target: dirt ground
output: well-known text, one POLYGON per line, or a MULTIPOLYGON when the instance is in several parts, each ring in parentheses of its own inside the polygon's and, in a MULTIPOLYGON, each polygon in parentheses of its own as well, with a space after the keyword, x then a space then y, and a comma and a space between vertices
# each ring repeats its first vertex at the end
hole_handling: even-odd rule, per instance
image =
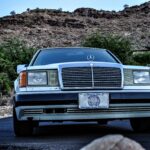
POLYGON ((10 106, 0 106, 0 118, 2 118, 12 116, 12 105, 10 106))
POLYGON ((4 97, 0 97, 0 118, 11 116, 12 116, 12 98, 11 97, 3 96, 4 97))

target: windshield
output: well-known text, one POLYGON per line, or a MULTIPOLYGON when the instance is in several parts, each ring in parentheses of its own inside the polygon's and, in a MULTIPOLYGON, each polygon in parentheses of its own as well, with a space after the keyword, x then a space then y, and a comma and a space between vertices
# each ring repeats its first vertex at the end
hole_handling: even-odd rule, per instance
POLYGON ((116 59, 110 54, 105 50, 101 49, 83 48, 55 48, 53 49, 45 49, 40 51, 35 59, 32 64, 34 66, 40 65, 44 65, 56 63, 70 62, 85 61, 94 61, 105 62, 118 63, 116 59))

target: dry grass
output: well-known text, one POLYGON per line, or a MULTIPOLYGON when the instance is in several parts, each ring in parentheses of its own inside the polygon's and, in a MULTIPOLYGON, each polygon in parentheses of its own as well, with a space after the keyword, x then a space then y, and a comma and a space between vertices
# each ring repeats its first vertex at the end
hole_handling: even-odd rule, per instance
POLYGON ((0 106, 7 106, 12 105, 12 98, 7 96, 3 96, 1 97, 0 98, 0 106))
POLYGON ((0 118, 7 117, 12 115, 12 106, 0 106, 0 118))
POLYGON ((11 97, 3 96, 1 97, 0 98, 0 118, 7 117, 12 115, 12 98, 11 97))

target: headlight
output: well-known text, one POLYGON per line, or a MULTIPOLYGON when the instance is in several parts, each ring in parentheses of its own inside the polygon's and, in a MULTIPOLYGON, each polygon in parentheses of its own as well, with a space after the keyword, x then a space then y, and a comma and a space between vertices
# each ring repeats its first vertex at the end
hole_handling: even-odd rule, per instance
POLYGON ((47 85, 47 72, 38 71, 36 72, 28 72, 28 85, 47 85))
POLYGON ((141 83, 145 84, 146 83, 150 83, 150 75, 148 71, 133 71, 134 83, 137 84, 141 83))
POLYGON ((57 87, 58 85, 58 71, 56 70, 50 70, 49 75, 49 85, 52 87, 57 87))

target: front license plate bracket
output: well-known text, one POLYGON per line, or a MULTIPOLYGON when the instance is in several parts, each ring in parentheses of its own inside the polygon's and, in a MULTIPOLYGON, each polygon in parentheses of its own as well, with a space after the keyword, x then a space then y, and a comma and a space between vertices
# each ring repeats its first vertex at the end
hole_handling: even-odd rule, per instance
POLYGON ((109 108, 109 93, 79 93, 79 108, 82 109, 105 109, 109 108))

